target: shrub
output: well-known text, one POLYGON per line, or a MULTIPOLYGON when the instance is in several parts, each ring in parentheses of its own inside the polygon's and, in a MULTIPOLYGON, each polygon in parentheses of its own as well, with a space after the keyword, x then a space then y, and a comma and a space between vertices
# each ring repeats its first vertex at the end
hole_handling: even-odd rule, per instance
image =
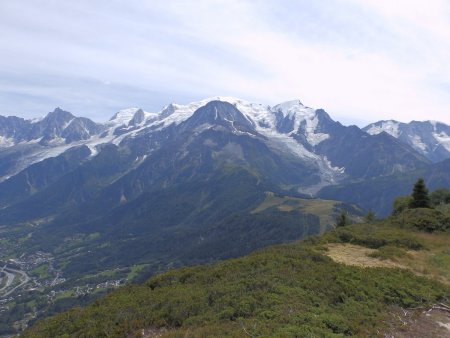
POLYGON ((432 206, 436 206, 444 204, 449 204, 450 202, 450 189, 441 188, 434 191, 430 194, 430 199, 432 206))
POLYGON ((450 229, 450 217, 437 210, 433 209, 423 208, 418 208, 414 209, 405 210, 401 215, 399 215, 396 221, 398 223, 416 228, 419 230, 431 232, 436 231, 446 231, 450 229))
POLYGON ((412 200, 411 196, 400 196, 396 198, 393 203, 393 209, 392 213, 393 215, 397 215, 401 214, 404 210, 408 209, 410 204, 412 200))

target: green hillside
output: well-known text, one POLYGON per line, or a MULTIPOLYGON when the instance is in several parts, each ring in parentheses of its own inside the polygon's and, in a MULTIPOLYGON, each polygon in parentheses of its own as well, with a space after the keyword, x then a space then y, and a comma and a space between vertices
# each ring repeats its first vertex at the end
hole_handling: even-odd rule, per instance
MULTIPOLYGON (((423 232, 408 222, 411 212, 407 209, 406 222, 403 214, 374 224, 357 224, 338 228, 319 237, 284 245, 280 245, 261 250, 242 258, 229 260, 209 265, 173 270, 152 278, 143 284, 124 287, 84 308, 77 308, 40 322, 24 333, 24 337, 266 337, 309 337, 382 336, 386 334, 408 337, 409 333, 427 329, 423 336, 435 337, 446 336, 445 308, 450 302, 450 233, 446 222, 447 231, 423 232), (436 308, 426 318, 423 312, 432 308, 434 304, 436 308)), ((449 223, 449 216, 444 210, 440 215, 449 223)), ((421 217, 420 212, 416 212, 414 218, 421 217)))
MULTIPOLYGON (((272 245, 289 242, 321 233, 332 228, 338 215, 344 210, 348 212, 349 217, 356 221, 361 219, 362 211, 356 207, 337 201, 307 199, 267 192, 262 184, 255 184, 257 179, 243 171, 226 171, 222 177, 206 182, 195 182, 144 196, 121 206, 117 211, 100 220, 92 222, 89 227, 74 229, 64 223, 49 229, 43 224, 25 225, 18 227, 0 227, 0 269, 11 258, 21 261, 20 269, 31 278, 23 288, 14 289, 13 298, 6 298, 6 303, 0 304, 0 335, 17 333, 27 326, 29 321, 35 321, 72 308, 90 303, 103 296, 113 288, 132 283, 142 283, 150 277, 173 268, 209 263, 219 260, 244 256, 258 249, 272 245), (54 284, 55 278, 64 277, 54 284)), ((14 287, 3 289, 1 283, 7 280, 0 274, 0 297, 14 287)), ((66 221, 72 214, 66 213, 66 221)))

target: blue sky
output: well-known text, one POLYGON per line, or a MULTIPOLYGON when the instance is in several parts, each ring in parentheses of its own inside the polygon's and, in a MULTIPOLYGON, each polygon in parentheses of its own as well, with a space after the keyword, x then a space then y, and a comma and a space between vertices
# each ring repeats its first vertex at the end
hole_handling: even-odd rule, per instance
POLYGON ((364 125, 369 122, 391 118, 403 121, 432 119, 450 123, 450 2, 446 0, 411 1, 401 0, 243 1, 228 0, 190 1, 85 0, 69 1, 45 0, 0 0, 0 115, 12 114, 27 117, 41 116, 59 106, 77 115, 90 117, 97 121, 105 121, 119 109, 139 106, 148 111, 157 111, 170 102, 186 103, 217 95, 234 96, 251 101, 270 105, 297 98, 308 106, 326 109, 333 118, 348 124, 364 125))

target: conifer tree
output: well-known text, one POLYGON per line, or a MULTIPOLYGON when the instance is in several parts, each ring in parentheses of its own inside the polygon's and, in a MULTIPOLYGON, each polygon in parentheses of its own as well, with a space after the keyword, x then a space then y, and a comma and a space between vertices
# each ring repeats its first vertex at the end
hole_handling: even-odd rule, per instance
POLYGON ((410 202, 410 208, 430 208, 430 200, 428 192, 428 190, 425 185, 423 178, 419 178, 414 185, 412 195, 411 194, 412 199, 410 202))

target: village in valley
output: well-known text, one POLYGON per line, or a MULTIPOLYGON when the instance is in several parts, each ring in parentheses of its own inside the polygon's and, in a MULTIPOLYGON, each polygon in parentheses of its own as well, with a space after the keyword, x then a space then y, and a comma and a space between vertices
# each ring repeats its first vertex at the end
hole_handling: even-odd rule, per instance
MULTIPOLYGON (((58 266, 53 255, 47 252, 38 251, 32 254, 22 254, 16 258, 0 258, 0 317, 11 317, 16 318, 15 325, 16 329, 23 329, 27 327, 29 322, 38 317, 42 310, 47 310, 51 307, 68 300, 83 297, 87 298, 91 295, 113 289, 125 283, 127 278, 108 279, 100 278, 97 282, 92 278, 85 283, 81 282, 77 283, 65 283, 67 280, 58 266)), ((0 337, 6 333, 2 331, 1 322, 0 323, 0 337)))

